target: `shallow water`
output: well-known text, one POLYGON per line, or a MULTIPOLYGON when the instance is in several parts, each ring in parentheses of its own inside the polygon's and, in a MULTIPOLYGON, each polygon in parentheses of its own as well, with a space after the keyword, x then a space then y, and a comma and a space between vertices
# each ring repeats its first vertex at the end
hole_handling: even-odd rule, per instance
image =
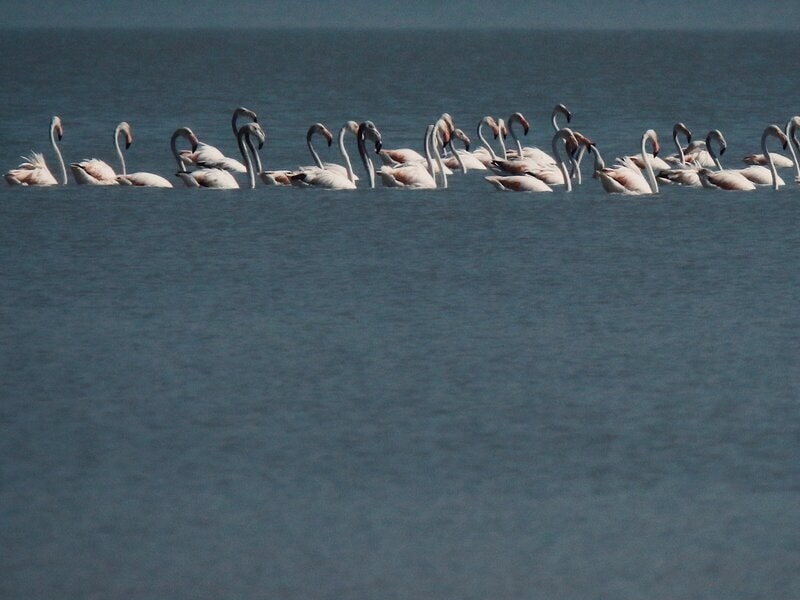
MULTIPOLYGON (((452 176, 447 191, 360 190, 348 193, 258 188, 251 191, 0 188, 0 330, 4 376, 0 391, 0 594, 3 598, 230 597, 303 598, 788 598, 800 596, 798 346, 798 186, 738 194, 667 187, 655 198, 604 195, 587 171, 573 194, 519 195, 496 192, 476 173, 452 176)), ((528 142, 547 147, 549 110, 559 101, 573 109, 573 125, 597 141, 607 158, 636 150, 643 129, 656 128, 667 151, 672 124, 681 119, 700 136, 718 126, 728 137, 727 165, 756 150, 763 126, 795 115, 794 84, 770 57, 800 53, 787 35, 508 33, 27 33, 4 35, 0 48, 8 66, 29 59, 0 93, 0 160, 11 167, 32 147, 49 152, 45 130, 53 113, 64 118, 67 161, 94 155, 113 161, 110 131, 123 118, 135 128, 128 167, 173 175, 168 136, 180 124, 234 153, 228 114, 240 103, 258 111, 268 137, 262 154, 269 167, 287 167, 308 162, 303 136, 310 122, 372 118, 389 146, 419 146, 424 125, 447 109, 470 135, 481 116, 522 110, 534 124, 528 142), (666 60, 675 47, 693 49, 681 60, 666 60)))

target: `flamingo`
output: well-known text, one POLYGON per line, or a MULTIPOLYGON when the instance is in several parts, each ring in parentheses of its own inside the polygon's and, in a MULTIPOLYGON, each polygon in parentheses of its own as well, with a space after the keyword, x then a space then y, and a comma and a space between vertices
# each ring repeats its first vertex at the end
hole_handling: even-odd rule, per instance
POLYGON ((482 145, 470 153, 483 164, 487 170, 493 160, 497 160, 499 157, 483 135, 483 129, 484 125, 490 128, 495 139, 496 139, 502 134, 499 126, 494 118, 487 115, 480 120, 477 127, 477 135, 482 145))
MULTIPOLYGON (((266 185, 291 185, 293 182, 292 177, 302 171, 308 170, 323 169, 325 168, 313 144, 313 135, 322 135, 329 147, 332 143, 333 135, 323 123, 314 123, 308 128, 306 136, 306 143, 310 153, 314 162, 314 166, 306 166, 300 167, 294 170, 287 169, 264 171, 260 171, 260 176, 266 185)), ((297 181, 303 183, 302 179, 297 181)))
POLYGON ((174 132, 171 138, 171 149, 178 166, 178 175, 187 187, 197 188, 202 187, 211 188, 234 189, 239 188, 239 184, 231 173, 225 170, 217 168, 203 168, 187 173, 185 160, 186 152, 178 153, 176 146, 177 139, 184 136, 191 144, 193 151, 198 147, 199 143, 193 131, 187 127, 181 127, 174 132))
MULTIPOLYGON (((95 158, 85 159, 79 162, 71 164, 71 170, 77 183, 83 185, 118 185, 117 175, 112 167, 105 162, 95 158)), ((124 135, 125 141, 125 148, 128 149, 132 142, 132 134, 130 126, 127 122, 120 122, 116 127, 114 131, 114 144, 122 169, 122 174, 126 171, 124 159, 119 142, 120 135, 124 135)))
MULTIPOLYGON (((122 168, 122 174, 116 175, 115 178, 118 184, 139 187, 150 187, 173 188, 172 184, 162 176, 146 172, 127 173, 124 158, 118 144, 118 131, 126 134, 126 150, 133 141, 132 129, 128 123, 124 122, 119 124, 115 133, 115 137, 116 145, 122 168)), ((88 172, 81 168, 82 176, 89 177, 88 172)), ((77 180, 79 175, 73 170, 77 180)))
MULTIPOLYGON (((796 166, 796 159, 793 145, 790 145, 790 151, 792 154, 792 159, 774 152, 770 152, 775 168, 791 168, 796 166)), ((767 156, 763 153, 747 155, 742 159, 745 164, 753 166, 758 166, 767 167, 769 163, 767 156)), ((790 125, 793 123, 791 118, 786 126, 786 135, 791 140, 790 125)), ((800 122, 800 117, 792 117, 798 119, 800 122)), ((755 184, 759 182, 754 180, 755 184)), ((771 181, 766 182, 771 184, 771 181)))
POLYGON ((457 128, 453 130, 451 139, 447 144, 451 151, 450 155, 442 159, 445 166, 450 169, 460 169, 464 175, 471 169, 476 170, 486 170, 486 166, 469 151, 471 140, 462 129, 457 128), (463 150, 458 150, 453 147, 452 143, 453 139, 457 139, 461 140, 465 147, 463 150))
POLYGON ((595 145, 591 147, 595 156, 595 177, 599 178, 604 189, 608 193, 641 194, 659 194, 658 184, 645 146, 649 140, 652 144, 653 150, 652 155, 657 155, 660 149, 656 132, 652 129, 648 129, 641 137, 641 154, 644 160, 647 179, 635 163, 627 157, 622 158, 622 164, 606 167, 595 145))
POLYGON ((776 137, 781 141, 784 151, 787 147, 790 141, 784 132, 776 125, 771 125, 766 128, 762 134, 761 146, 762 150, 761 156, 766 158, 767 167, 757 164, 753 164, 738 171, 745 177, 757 185, 772 185, 774 190, 785 185, 784 181, 777 173, 777 166, 775 159, 778 155, 785 159, 786 157, 767 151, 766 146, 766 137, 776 137))
MULTIPOLYGON (((183 152, 182 157, 183 161, 188 164, 193 164, 199 167, 206 168, 214 168, 223 169, 235 173, 246 173, 246 166, 239 161, 235 159, 227 157, 218 149, 214 146, 199 141, 196 148, 190 152, 183 152)), ((231 122, 234 136, 238 136, 238 118, 245 117, 252 119, 252 122, 258 122, 257 114, 253 111, 241 106, 236 108, 233 114, 231 122)))
MULTIPOLYGON (((540 179, 530 175, 510 175, 506 176, 492 175, 484 178, 500 190, 535 192, 553 192, 552 188, 540 179)), ((573 132, 567 128, 562 128, 555 133, 551 141, 552 150, 561 173, 567 192, 572 191, 571 180, 558 149, 558 142, 562 141, 566 147, 570 144, 577 148, 578 143, 573 132)))
POLYGON ((444 121, 440 119, 436 124, 428 125, 425 132, 424 145, 427 166, 419 162, 412 162, 398 167, 382 166, 379 172, 383 183, 387 187, 396 187, 416 189, 437 189, 436 173, 441 172, 443 180, 442 187, 447 187, 446 175, 439 151, 435 147, 434 138, 438 135, 444 121))
POLYGON ((674 165, 673 167, 661 170, 658 174, 658 178, 665 183, 675 183, 681 185, 692 187, 700 187, 702 186, 698 173, 700 166, 693 162, 687 165, 685 152, 678 139, 678 135, 682 133, 686 137, 687 149, 691 143, 692 132, 682 123, 676 123, 673 128, 672 138, 677 150, 676 154, 666 158, 666 161, 674 165))
POLYGON ((349 121, 339 130, 338 141, 338 147, 344 163, 344 167, 334 163, 325 163, 322 168, 305 168, 298 172, 288 175, 292 184, 297 184, 301 183, 308 186, 329 189, 356 189, 356 182, 357 178, 353 170, 351 162, 344 143, 344 137, 349 132, 358 134, 358 124, 354 121, 349 121))
MULTIPOLYGON (((414 164, 425 166, 426 162, 426 156, 410 148, 388 149, 383 148, 378 154, 386 167, 397 168, 414 164)), ((452 119, 449 114, 445 113, 436 121, 436 130, 435 135, 441 139, 443 145, 447 145, 452 137, 452 133, 455 129, 452 125, 452 119)), ((447 175, 451 175, 453 170, 443 164, 442 167, 447 175)), ((434 163, 434 168, 439 169, 439 163, 434 163)), ((427 148, 423 148, 423 152, 427 152, 427 148)))
POLYGON ((758 165, 753 165, 741 170, 743 175, 758 185, 771 185, 774 190, 778 190, 782 186, 786 184, 778 174, 773 154, 767 150, 767 138, 774 137, 778 139, 785 150, 789 144, 789 138, 778 125, 773 124, 766 127, 762 134, 761 141, 761 148, 763 155, 767 158, 768 168, 758 165), (763 180, 763 175, 765 171, 769 173, 770 177, 769 181, 763 180))
POLYGON ((703 165, 698 171, 698 176, 703 187, 713 189, 733 190, 748 191, 756 189, 754 184, 738 171, 729 169, 722 169, 719 157, 725 152, 727 145, 724 137, 720 131, 715 129, 708 133, 705 142, 703 152, 706 152, 713 164, 717 166, 717 171, 713 171, 703 165), (711 140, 716 140, 720 147, 719 154, 715 153, 711 144, 711 140))
MULTIPOLYGON (((58 181, 50 171, 46 164, 43 154, 32 151, 28 156, 22 156, 24 162, 4 175, 7 182, 11 185, 34 186, 42 186, 59 185, 58 181)), ((67 174, 63 158, 56 142, 57 137, 60 142, 63 136, 63 127, 59 116, 52 116, 50 130, 50 138, 51 144, 60 164, 62 178, 61 185, 67 185, 67 174)))
POLYGON ((337 139, 338 147, 345 165, 340 165, 336 163, 325 162, 323 166, 327 169, 343 175, 354 182, 358 182, 359 178, 353 170, 349 155, 346 148, 344 139, 347 133, 351 133, 356 138, 358 130, 358 122, 349 119, 340 129, 337 139))

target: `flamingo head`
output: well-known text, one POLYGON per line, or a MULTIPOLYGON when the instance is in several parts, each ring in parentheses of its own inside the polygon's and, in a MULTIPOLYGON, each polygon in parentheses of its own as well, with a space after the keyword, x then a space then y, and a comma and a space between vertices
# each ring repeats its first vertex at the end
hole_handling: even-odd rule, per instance
POLYGON ((509 117, 508 122, 510 126, 514 122, 518 123, 522 126, 524 135, 528 134, 530 126, 528 121, 522 114, 521 112, 515 112, 509 117))
POLYGON ((63 135, 63 129, 61 120, 59 116, 53 116, 51 123, 51 131, 53 131, 57 137, 60 142, 63 135))

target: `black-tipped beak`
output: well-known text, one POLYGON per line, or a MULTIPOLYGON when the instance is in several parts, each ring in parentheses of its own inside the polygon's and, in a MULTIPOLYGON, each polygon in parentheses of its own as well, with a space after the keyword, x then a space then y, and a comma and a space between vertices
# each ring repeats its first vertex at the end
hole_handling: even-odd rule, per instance
POLYGON ((381 140, 377 140, 375 143, 375 152, 378 153, 379 153, 382 147, 382 143, 381 140))

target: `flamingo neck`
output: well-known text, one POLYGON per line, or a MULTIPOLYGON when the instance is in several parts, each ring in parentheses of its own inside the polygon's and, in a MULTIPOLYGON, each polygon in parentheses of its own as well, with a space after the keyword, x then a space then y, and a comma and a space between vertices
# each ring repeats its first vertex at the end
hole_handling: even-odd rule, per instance
POLYGON ((313 145, 312 139, 314 131, 310 130, 307 135, 307 145, 313 160, 316 165, 319 169, 324 169, 323 164, 318 154, 313 145))
MULTIPOLYGON (((433 130, 429 143, 431 147, 429 152, 433 154, 435 162, 441 176, 441 188, 446 189, 448 186, 447 176, 443 162, 441 158, 441 153, 437 147, 437 143, 441 144, 437 129, 433 130)), ((434 181, 436 178, 434 173, 434 175, 434 181)))
POLYGON ((250 190, 255 188, 255 175, 253 167, 253 162, 251 158, 251 154, 258 156, 250 138, 249 130, 244 127, 242 127, 237 134, 237 141, 240 152, 244 161, 247 172, 249 186, 250 190))
POLYGON ((646 143, 649 138, 648 134, 646 133, 642 136, 641 147, 641 153, 644 161, 650 189, 652 194, 659 194, 659 189, 658 184, 653 170, 649 155, 646 151, 646 143))
POLYGON ((482 144, 488 151, 492 160, 497 160, 498 157, 491 146, 486 140, 484 136, 482 131, 483 125, 487 123, 486 118, 485 118, 480 121, 477 131, 477 134, 482 144))
POLYGON ((63 157, 57 144, 55 131, 56 127, 54 122, 50 129, 50 136, 51 144, 56 155, 60 166, 61 172, 62 185, 67 185, 68 181, 67 173, 63 157))
POLYGON ((177 129, 173 134, 171 138, 170 144, 171 150, 176 161, 178 167, 178 171, 182 173, 187 173, 186 164, 180 156, 178 152, 176 144, 178 137, 185 135, 183 129, 177 129))
POLYGON ((577 185, 582 185, 582 177, 580 168, 581 162, 586 152, 586 146, 581 143, 578 153, 577 157, 571 160, 572 164, 571 174, 576 180, 577 185))
POLYGON ((122 133, 121 127, 118 125, 115 130, 114 137, 114 141, 116 150, 121 166, 121 171, 122 175, 127 175, 125 162, 124 158, 119 142, 120 133, 122 133))
POLYGON ((460 167, 462 174, 467 174, 467 168, 463 160, 461 155, 452 145, 452 137, 448 144, 451 151, 460 167))
POLYGON ((796 181, 800 182, 800 162, 798 162, 798 152, 800 152, 800 144, 797 138, 797 128, 800 123, 800 117, 793 117, 786 126, 786 134, 789 140, 789 146, 796 172, 796 181))
POLYGON ((680 163, 682 166, 685 162, 685 153, 683 148, 678 139, 679 130, 677 127, 673 129, 673 142, 676 147, 680 159, 680 163))
POLYGON ((553 137, 551 143, 551 147, 564 180, 566 191, 571 193, 572 189, 571 179, 560 153, 558 145, 558 140, 563 140, 566 148, 567 134, 564 130, 559 130, 553 137))
POLYGON ((513 128, 513 124, 516 119, 509 119, 508 126, 508 130, 517 147, 518 155, 519 159, 523 157, 523 147, 513 128))
POLYGON ((502 159, 506 161, 508 157, 507 154, 507 150, 505 142, 505 137, 503 133, 504 124, 502 118, 498 123, 500 129, 500 133, 498 137, 500 145, 502 152, 502 159))
POLYGON ((772 187, 774 191, 779 189, 777 169, 776 169, 773 158, 767 147, 767 138, 772 134, 769 128, 764 131, 761 140, 761 146, 762 152, 767 159, 768 162, 772 180, 772 187))
POLYGON ((369 179, 370 188, 375 188, 375 171, 371 159, 368 155, 365 143, 365 128, 361 125, 357 134, 357 142, 358 150, 369 179))
POLYGON ((340 130, 338 138, 339 151, 345 164, 348 179, 351 183, 355 183, 355 176, 349 156, 345 146, 344 138, 348 130, 348 126, 343 126, 340 130))

